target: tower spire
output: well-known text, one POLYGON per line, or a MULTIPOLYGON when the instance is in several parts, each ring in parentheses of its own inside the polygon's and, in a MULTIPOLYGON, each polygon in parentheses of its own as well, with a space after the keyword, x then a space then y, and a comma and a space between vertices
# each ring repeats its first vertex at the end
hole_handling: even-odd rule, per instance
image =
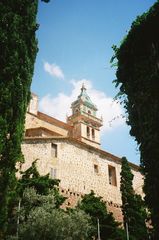
POLYGON ((86 88, 83 82, 82 84, 81 91, 82 93, 85 89, 86 91, 86 88))

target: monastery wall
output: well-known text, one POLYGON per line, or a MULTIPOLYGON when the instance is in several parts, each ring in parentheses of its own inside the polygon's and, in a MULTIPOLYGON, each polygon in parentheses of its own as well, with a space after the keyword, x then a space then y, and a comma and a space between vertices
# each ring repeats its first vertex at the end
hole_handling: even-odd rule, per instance
POLYGON ((32 140, 31 142, 29 141, 24 141, 26 142, 22 144, 22 151, 24 155, 25 159, 25 163, 22 166, 22 171, 24 171, 30 167, 33 161, 37 160, 37 167, 40 174, 41 175, 45 175, 49 173, 52 165, 53 160, 51 157, 51 143, 47 143, 46 141, 42 141, 32 140))
POLYGON ((59 171, 58 177, 61 179, 61 186, 65 189, 70 189, 73 191, 84 193, 88 193, 93 189, 97 195, 102 196, 104 200, 111 201, 121 204, 120 191, 120 180, 119 176, 120 170, 120 165, 106 159, 102 158, 99 154, 94 151, 91 151, 86 148, 81 148, 81 146, 77 144, 73 144, 67 141, 59 143, 57 141, 58 147, 59 171), (109 185, 108 169, 108 165, 114 166, 116 170, 117 182, 117 186, 109 185))
MULTIPOLYGON (((122 220, 122 216, 120 207, 121 205, 120 182, 120 178, 121 164, 119 161, 115 161, 109 157, 109 158, 94 149, 66 139, 60 139, 56 138, 44 139, 26 139, 22 146, 22 150, 25 157, 25 163, 23 166, 23 170, 28 168, 34 160, 38 159, 37 164, 38 169, 41 175, 49 173, 51 174, 51 177, 55 177, 61 180, 60 185, 61 190, 64 195, 68 197, 67 204, 72 206, 76 204, 77 200, 83 195, 89 193, 92 189, 98 196, 102 196, 104 201, 106 202, 109 210, 113 212, 116 219, 120 221, 122 220), (115 172, 115 180, 112 180, 111 177, 115 172)), ((142 177, 140 173, 135 169, 133 169, 134 179, 134 189, 139 193, 141 193, 142 177)))

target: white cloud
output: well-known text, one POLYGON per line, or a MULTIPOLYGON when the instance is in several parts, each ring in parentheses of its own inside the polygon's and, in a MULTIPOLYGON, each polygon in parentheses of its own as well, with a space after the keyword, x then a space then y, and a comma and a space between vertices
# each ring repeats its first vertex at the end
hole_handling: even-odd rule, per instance
POLYGON ((44 62, 44 70, 50 74, 52 76, 60 79, 64 79, 64 75, 62 70, 58 65, 54 64, 49 64, 48 62, 44 62))
POLYGON ((106 94, 93 88, 91 81, 84 79, 77 81, 73 80, 70 82, 72 85, 72 90, 70 95, 66 95, 65 93, 59 93, 56 97, 50 96, 52 95, 47 95, 42 98, 40 102, 40 109, 41 111, 58 119, 64 121, 66 120, 66 114, 69 115, 71 114, 71 110, 70 107, 72 102, 77 99, 77 97, 80 93, 80 89, 82 85, 83 82, 87 88, 87 92, 91 99, 93 103, 97 105, 98 111, 98 117, 102 116, 103 120, 103 122, 102 133, 116 128, 124 124, 125 122, 122 116, 123 116, 123 110, 119 103, 111 98, 106 96, 106 94))

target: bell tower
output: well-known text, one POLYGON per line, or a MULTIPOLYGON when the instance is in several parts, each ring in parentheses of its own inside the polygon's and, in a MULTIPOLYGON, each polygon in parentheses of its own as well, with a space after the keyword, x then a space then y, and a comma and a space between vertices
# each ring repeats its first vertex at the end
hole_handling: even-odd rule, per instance
POLYGON ((88 144, 99 148, 100 146, 100 128, 102 125, 102 119, 100 119, 96 117, 97 109, 96 105, 92 102, 86 91, 84 84, 83 84, 81 88, 81 92, 76 101, 75 101, 71 104, 72 114, 72 115, 67 118, 67 123, 72 126, 73 126, 73 138, 77 139, 88 144))

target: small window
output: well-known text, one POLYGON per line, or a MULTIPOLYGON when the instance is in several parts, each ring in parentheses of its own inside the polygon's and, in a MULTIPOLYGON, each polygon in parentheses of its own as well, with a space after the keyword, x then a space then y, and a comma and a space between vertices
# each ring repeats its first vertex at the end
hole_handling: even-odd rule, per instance
POLYGON ((95 131, 96 130, 92 129, 92 138, 94 141, 95 137, 95 131))
POLYGON ((97 175, 99 172, 99 170, 98 165, 94 164, 94 171, 97 175))
POLYGON ((116 171, 115 167, 109 165, 108 168, 109 179, 109 183, 110 185, 117 186, 116 175, 116 171))
POLYGON ((53 180, 54 179, 57 177, 57 169, 53 168, 51 168, 50 171, 50 176, 53 180))
POLYGON ((89 139, 90 135, 90 129, 87 125, 87 136, 89 139))
POLYGON ((52 143, 51 146, 51 156, 53 157, 57 157, 57 145, 52 143))

